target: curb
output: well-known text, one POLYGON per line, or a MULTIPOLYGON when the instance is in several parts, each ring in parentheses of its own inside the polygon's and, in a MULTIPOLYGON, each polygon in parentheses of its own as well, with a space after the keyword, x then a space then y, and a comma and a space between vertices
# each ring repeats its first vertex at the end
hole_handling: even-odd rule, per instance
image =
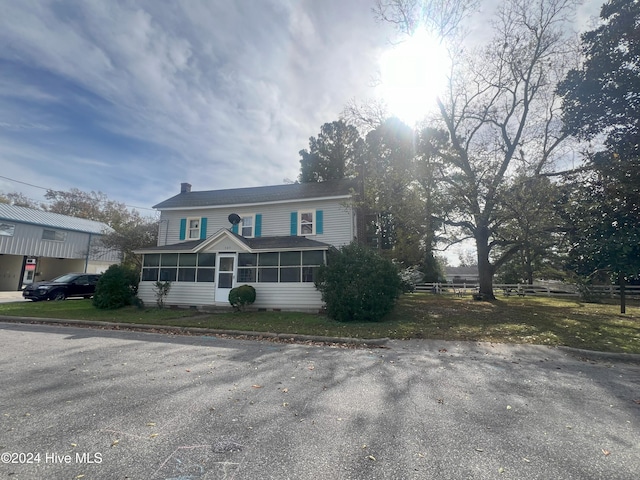
MULTIPOLYGON (((348 345, 374 346, 383 348, 390 338, 368 339, 345 337, 329 337, 309 335, 249 331, 212 329, 197 327, 184 327, 164 325, 136 324, 82 320, 39 317, 29 317, 7 316, 0 315, 0 321, 16 323, 66 324, 70 325, 104 327, 115 329, 123 329, 135 331, 158 330, 184 334, 211 335, 223 335, 233 337, 249 337, 253 339, 273 339, 286 341, 301 342, 336 343, 348 345)), ((640 354, 635 354, 593 351, 560 345, 553 347, 569 355, 583 360, 619 362, 623 363, 640 364, 640 354)))
POLYGON ((594 351, 581 349, 565 346, 557 346, 556 348, 570 355, 584 360, 599 361, 607 361, 627 363, 635 363, 640 364, 640 354, 619 353, 594 351))
POLYGON ((161 330, 179 333, 222 335, 237 337, 249 337, 261 340, 265 338, 301 342, 338 343, 352 345, 368 345, 381 347, 388 342, 390 338, 367 339, 344 337, 329 337, 309 335, 280 333, 212 329, 197 327, 184 327, 163 325, 137 324, 96 321, 39 317, 0 316, 0 321, 19 323, 61 324, 85 326, 108 327, 116 329, 139 330, 161 330))

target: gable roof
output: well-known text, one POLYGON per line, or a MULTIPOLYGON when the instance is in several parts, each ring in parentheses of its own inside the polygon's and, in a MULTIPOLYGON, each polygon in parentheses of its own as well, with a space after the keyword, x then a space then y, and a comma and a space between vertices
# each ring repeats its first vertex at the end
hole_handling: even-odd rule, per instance
POLYGON ((356 187, 356 179, 342 179, 342 180, 313 183, 300 183, 281 185, 189 192, 183 192, 152 207, 162 210, 189 208, 258 204, 287 202, 291 201, 327 198, 348 198, 356 187))
POLYGON ((214 243, 224 237, 231 239, 251 253, 271 251, 290 250, 327 250, 331 245, 301 236, 281 236, 250 238, 246 238, 234 233, 227 229, 222 229, 217 232, 206 239, 183 242, 175 244, 152 247, 137 250, 133 253, 139 254, 162 253, 162 252, 171 253, 196 253, 202 251, 206 246, 214 243))
POLYGON ((112 230, 109 226, 101 222, 63 215, 55 213, 47 212, 24 207, 0 203, 0 220, 16 222, 73 231, 77 231, 86 233, 99 234, 112 230))

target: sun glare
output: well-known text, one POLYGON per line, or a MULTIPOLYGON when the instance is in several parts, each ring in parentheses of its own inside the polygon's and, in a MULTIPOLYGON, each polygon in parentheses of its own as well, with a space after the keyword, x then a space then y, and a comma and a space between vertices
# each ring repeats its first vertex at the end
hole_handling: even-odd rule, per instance
POLYGON ((425 29, 420 29, 402 42, 383 52, 380 58, 380 64, 381 82, 377 89, 378 96, 386 103, 391 114, 396 116, 409 125, 414 126, 416 122, 423 119, 427 113, 434 110, 436 106, 435 99, 445 86, 450 66, 449 56, 444 45, 425 29))

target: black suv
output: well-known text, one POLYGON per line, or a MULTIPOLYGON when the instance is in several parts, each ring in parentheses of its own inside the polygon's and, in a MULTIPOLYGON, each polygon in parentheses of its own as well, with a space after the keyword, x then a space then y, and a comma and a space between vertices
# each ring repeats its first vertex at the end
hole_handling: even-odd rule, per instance
POLYGON ((63 300, 69 297, 79 297, 90 298, 94 294, 100 275, 96 274, 76 273, 69 273, 53 279, 54 280, 38 282, 27 286, 23 291, 23 297, 34 301, 47 300, 63 300))

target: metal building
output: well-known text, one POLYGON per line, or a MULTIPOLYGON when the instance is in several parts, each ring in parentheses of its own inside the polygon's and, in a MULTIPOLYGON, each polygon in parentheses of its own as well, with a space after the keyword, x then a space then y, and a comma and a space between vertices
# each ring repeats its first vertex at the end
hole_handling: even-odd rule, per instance
POLYGON ((20 290, 27 284, 44 280, 49 280, 63 274, 71 272, 102 273, 112 264, 120 262, 120 253, 100 246, 100 237, 112 229, 104 223, 0 203, 0 291, 20 290))

